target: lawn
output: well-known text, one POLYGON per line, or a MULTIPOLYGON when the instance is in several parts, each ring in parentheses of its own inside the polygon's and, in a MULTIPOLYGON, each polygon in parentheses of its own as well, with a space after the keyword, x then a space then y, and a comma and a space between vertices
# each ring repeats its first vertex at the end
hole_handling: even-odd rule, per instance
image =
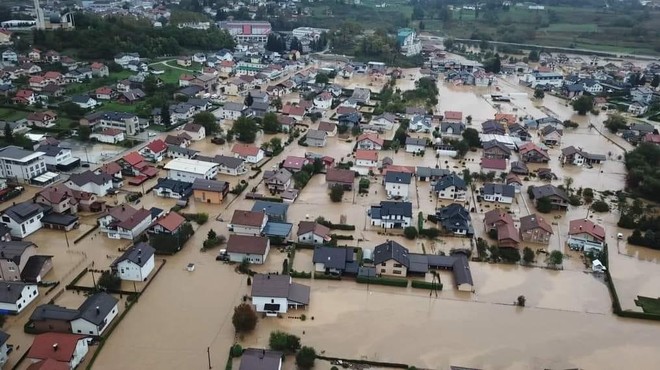
POLYGON ((114 101, 110 101, 108 102, 104 102, 100 109, 107 111, 113 111, 122 112, 135 113, 140 104, 140 103, 129 104, 125 104, 114 101))
POLYGON ((578 24, 562 23, 555 23, 546 28, 539 29, 539 31, 552 32, 580 33, 589 33, 598 32, 598 26, 593 23, 578 24))
POLYGON ((657 314, 660 315, 660 298, 652 298, 648 297, 638 296, 635 302, 636 305, 642 308, 645 313, 657 314))
POLYGON ((13 121, 14 121, 26 118, 29 114, 29 112, 22 111, 9 108, 0 108, 0 120, 13 121))
POLYGON ((155 74, 155 76, 161 79, 164 83, 169 84, 178 84, 179 77, 183 74, 187 72, 169 67, 163 64, 161 64, 154 67, 154 69, 165 71, 163 74, 155 74))

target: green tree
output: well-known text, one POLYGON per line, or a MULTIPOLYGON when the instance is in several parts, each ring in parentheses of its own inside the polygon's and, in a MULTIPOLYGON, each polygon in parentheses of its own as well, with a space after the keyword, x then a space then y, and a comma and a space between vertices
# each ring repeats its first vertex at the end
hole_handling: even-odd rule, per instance
POLYGON ((269 348, 273 350, 292 353, 296 351, 301 348, 300 342, 300 338, 294 335, 283 332, 278 330, 270 333, 269 342, 269 348))
POLYGON ((237 140, 246 143, 253 143, 256 139, 257 133, 259 129, 256 123, 253 119, 249 117, 241 116, 234 123, 232 129, 235 135, 237 140))
POLYGON ((252 96, 250 92, 249 91, 245 99, 244 100, 244 105, 248 107, 251 107, 254 102, 254 98, 252 96))
POLYGON ((91 134, 91 128, 90 130, 89 126, 80 126, 78 130, 78 134, 79 138, 81 141, 88 141, 91 134))
POLYGON ((481 146, 481 142, 479 137, 479 133, 476 129, 472 128, 467 128, 463 131, 462 136, 463 138, 469 146, 471 148, 477 148, 481 146))
POLYGON ((317 355, 315 349, 307 346, 303 346, 296 355, 296 364, 298 368, 306 370, 314 367, 315 360, 317 355))
POLYGON ((557 266, 562 264, 563 260, 563 255, 561 251, 555 250, 550 253, 548 259, 548 263, 551 265, 557 266))
POLYGON ((544 89, 536 88, 534 92, 534 98, 537 99, 543 99, 545 95, 545 94, 543 90, 544 89))
POLYGON ((600 200, 593 202, 592 206, 591 204, 591 209, 595 212, 609 212, 610 208, 607 202, 600 200))
MULTIPOLYGON (((625 163, 627 171, 626 184, 627 188, 645 198, 656 202, 660 202, 660 172, 658 171, 660 160, 660 146, 649 143, 641 143, 632 151, 625 153, 625 163)), ((641 213, 641 201, 637 198, 633 204, 633 210, 635 214, 641 213)))
POLYGON ((657 88, 660 84, 660 75, 656 74, 655 74, 650 84, 652 87, 657 88))
POLYGON ((171 124, 171 115, 169 110, 169 106, 166 102, 161 108, 161 120, 162 124, 166 127, 169 127, 171 124))
POLYGON ((121 278, 108 271, 104 271, 101 275, 98 281, 98 287, 104 290, 109 291, 115 291, 121 289, 121 278))
POLYGON ((282 101, 280 97, 276 97, 271 101, 270 105, 274 107, 275 109, 279 111, 282 109, 283 105, 282 101))
POLYGON ((535 253, 534 252, 531 248, 527 247, 526 246, 523 250, 523 261, 528 264, 534 262, 535 257, 535 253))
POLYGON ((246 303, 242 303, 234 308, 234 312, 232 318, 232 322, 234 326, 236 332, 241 333, 249 332, 253 330, 256 326, 258 318, 256 313, 253 309, 250 304, 246 303))
POLYGON ((500 248, 500 255, 502 259, 503 260, 507 262, 514 263, 516 263, 520 261, 521 257, 519 250, 516 248, 500 248))
POLYGON ((550 213, 552 210, 552 205, 551 200, 547 197, 543 197, 545 198, 541 198, 536 201, 537 202, 536 207, 539 212, 544 213, 550 213))
POLYGON ((420 20, 424 19, 425 12, 424 11, 423 7, 420 5, 416 5, 413 9, 412 15, 412 19, 415 20, 420 20))
POLYGON ((610 132, 615 133, 619 131, 619 130, 623 130, 627 128, 627 123, 624 117, 619 114, 612 114, 605 120, 604 125, 610 132))
POLYGON ((404 229, 404 235, 407 239, 411 239, 411 240, 415 239, 418 235, 418 230, 413 226, 409 226, 405 228, 404 229))
POLYGON ((341 202, 343 198, 344 193, 344 189, 342 185, 338 184, 336 184, 331 187, 330 194, 330 198, 332 202, 341 202))
POLYGON ((327 74, 323 73, 317 73, 316 77, 315 78, 315 83, 320 84, 324 84, 324 85, 329 83, 329 77, 327 74))
POLYGON ((9 124, 10 123, 6 123, 4 127, 4 137, 7 142, 11 144, 15 143, 14 142, 14 138, 12 129, 9 124))
POLYGON ((207 240, 212 240, 217 238, 217 234, 216 233, 212 228, 207 234, 207 240))
POLYGON ((528 59, 531 62, 538 62, 540 58, 539 53, 537 50, 532 50, 529 52, 528 59))
POLYGON ((265 114, 262 120, 262 128, 264 132, 265 133, 270 134, 274 134, 280 131, 280 125, 276 114, 272 112, 270 112, 265 114))
POLYGON ((587 115, 585 114, 593 109, 594 102, 593 101, 593 97, 585 95, 582 95, 571 103, 572 106, 575 111, 580 115, 587 115))
POLYGON ((151 75, 146 76, 143 83, 144 88, 144 92, 149 95, 152 95, 157 91, 158 87, 157 79, 155 76, 150 74, 151 75))
POLYGON ((526 303, 526 297, 523 295, 519 295, 517 299, 517 306, 521 307, 525 307, 526 303))
POLYGON ((193 122, 200 125, 204 127, 206 135, 212 135, 219 131, 219 127, 215 117, 211 112, 201 112, 196 114, 193 118, 193 122))

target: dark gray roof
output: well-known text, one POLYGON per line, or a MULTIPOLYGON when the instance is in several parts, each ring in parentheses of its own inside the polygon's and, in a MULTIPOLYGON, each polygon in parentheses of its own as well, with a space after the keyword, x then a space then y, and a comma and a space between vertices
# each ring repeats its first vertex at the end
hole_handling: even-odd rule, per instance
POLYGON ((465 126, 466 125, 461 122, 441 122, 441 129, 440 127, 441 132, 446 133, 450 127, 452 129, 453 133, 461 133, 465 130, 465 126))
POLYGON ((147 243, 142 242, 133 246, 129 247, 125 252, 112 263, 112 266, 116 266, 120 262, 128 260, 140 266, 144 266, 147 262, 154 254, 155 250, 152 246, 147 243))
POLYGON ((427 256, 422 254, 412 254, 412 253, 408 255, 409 262, 408 271, 414 273, 424 273, 428 272, 429 268, 429 264, 427 256))
POLYGON ((197 160, 216 163, 220 165, 225 167, 234 169, 240 167, 244 163, 244 159, 237 158, 221 155, 217 155, 213 157, 203 156, 198 155, 196 158, 197 160))
POLYGON ((72 174, 68 179, 78 186, 83 186, 89 183, 93 183, 99 185, 105 184, 110 182, 111 184, 113 177, 107 174, 101 173, 97 174, 89 170, 86 171, 81 173, 76 174, 72 174))
POLYGON ((408 268, 410 265, 410 261, 408 256, 409 252, 407 248, 394 241, 390 240, 386 242, 379 245, 374 248, 373 259, 374 264, 378 265, 391 259, 392 259, 408 268))
POLYGON ((461 205, 457 203, 453 203, 449 205, 438 210, 437 215, 438 219, 445 229, 453 229, 453 228, 469 230, 471 218, 469 212, 461 205))
POLYGON ((313 263, 323 263, 326 268, 345 270, 348 263, 353 261, 354 254, 352 248, 322 246, 318 246, 314 248, 313 263))
POLYGON ((230 102, 226 102, 223 107, 224 110, 235 111, 239 112, 244 110, 244 105, 241 103, 230 102))
POLYGON ((3 214, 9 217, 14 220, 18 223, 22 223, 37 214, 43 212, 43 208, 38 204, 34 203, 30 201, 26 201, 12 206, 4 210, 3 214))
POLYGON ((424 167, 417 167, 416 169, 416 173, 418 177, 429 177, 433 176, 438 177, 446 176, 450 174, 449 170, 445 169, 438 168, 424 167))
POLYGON ((180 181, 167 178, 159 178, 156 185, 154 189, 168 189, 173 192, 179 194, 183 196, 189 196, 192 191, 192 183, 180 181))
POLYGON ((52 259, 52 256, 40 255, 32 255, 28 260, 21 272, 21 280, 27 282, 37 282, 39 276, 45 264, 52 259))
POLYGON ((319 130, 313 129, 309 129, 306 135, 308 139, 322 140, 326 138, 327 137, 327 133, 328 132, 319 130))
POLYGON ((19 265, 21 257, 27 248, 34 245, 34 244, 30 242, 20 241, 0 241, 0 258, 14 261, 16 265, 19 265))
POLYGON ((547 185, 533 187, 532 192, 534 196, 534 199, 539 199, 554 195, 559 197, 568 202, 568 197, 564 191, 550 184, 545 184, 547 185))
POLYGON ((70 321, 75 319, 78 315, 79 311, 76 309, 71 309, 64 307, 52 304, 44 304, 36 307, 30 317, 30 321, 56 320, 61 321, 70 321))
POLYGON ((450 186, 454 186, 458 189, 465 190, 467 189, 465 181, 455 173, 452 173, 446 176, 445 176, 438 181, 435 186, 435 191, 443 190, 450 186))
POLYGON ((118 299, 104 292, 100 292, 88 297, 78 309, 79 314, 77 318, 81 318, 96 325, 102 324, 104 320, 115 306, 117 305, 118 299))
POLYGON ((511 149, 502 143, 496 140, 491 140, 486 142, 482 143, 482 147, 485 151, 486 150, 494 148, 498 148, 508 154, 511 154, 511 149))
POLYGON ((411 182, 412 174, 404 172, 402 172, 388 171, 385 177, 385 182, 388 183, 395 183, 408 184, 408 186, 411 182))
POLYGON ((280 365, 283 354, 282 352, 263 349, 249 348, 242 353, 239 370, 280 370, 280 365))
POLYGON ((309 304, 310 287, 291 282, 290 276, 286 275, 272 275, 258 274, 253 277, 252 290, 252 297, 263 297, 286 298, 297 303, 304 304, 309 304))
POLYGON ((524 162, 520 161, 514 161, 512 162, 511 163, 511 172, 521 174, 528 174, 529 172, 527 165, 524 162))
POLYGON ((493 195, 494 194, 501 194, 507 197, 515 197, 515 188, 510 185, 501 184, 497 183, 485 183, 482 190, 483 194, 493 195))
POLYGON ((251 210, 259 212, 259 211, 263 211, 270 217, 277 216, 286 217, 288 210, 289 205, 285 203, 271 202, 269 201, 257 200, 253 206, 251 210))
POLYGON ((91 99, 89 96, 81 95, 78 95, 71 97, 71 101, 74 103, 86 103, 91 99))
POLYGON ((192 185, 192 190, 205 190, 219 192, 224 192, 224 190, 228 188, 229 184, 224 181, 211 180, 200 178, 196 178, 192 185))
POLYGON ((383 216, 394 215, 398 215, 406 217, 412 217, 412 204, 408 202, 381 201, 380 205, 371 207, 371 213, 372 217, 377 219, 383 216), (374 213, 376 211, 377 215, 374 213))
POLYGON ((0 302, 5 303, 15 304, 18 299, 20 298, 24 287, 29 285, 33 285, 35 284, 13 281, 4 281, 0 283, 0 302))
POLYGON ((41 221, 45 224, 53 225, 68 226, 73 224, 78 221, 79 217, 74 215, 68 214, 61 214, 53 212, 42 217, 41 221))
POLYGON ((180 146, 174 145, 168 145, 168 150, 169 152, 178 153, 184 154, 190 156, 188 157, 192 157, 196 154, 200 152, 198 151, 193 149, 185 148, 180 146))
POLYGON ((427 141, 425 140, 427 139, 419 138, 407 137, 405 141, 405 144, 408 145, 413 145, 426 146, 427 141))
POLYGON ((51 157, 55 157, 65 148, 62 148, 56 145, 42 145, 38 147, 38 151, 44 152, 46 156, 51 157))
MULTIPOLYGON (((0 157, 14 159, 19 160, 35 153, 34 151, 26 150, 22 148, 15 146, 7 146, 0 149, 0 157)), ((12 123, 10 121, 10 126, 13 130, 14 127, 11 126, 12 123)))

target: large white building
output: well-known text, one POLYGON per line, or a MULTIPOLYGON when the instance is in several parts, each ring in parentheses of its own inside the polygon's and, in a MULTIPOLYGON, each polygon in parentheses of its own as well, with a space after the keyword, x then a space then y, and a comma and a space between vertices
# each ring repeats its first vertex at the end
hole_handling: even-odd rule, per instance
POLYGON ((45 153, 38 151, 37 152, 26 150, 16 146, 8 146, 4 148, 0 148, 0 177, 5 178, 15 178, 18 182, 27 183, 31 180, 47 172, 45 157, 45 153))
POLYGON ((168 172, 168 178, 175 180, 192 183, 198 178, 209 179, 213 179, 216 177, 218 170, 218 164, 216 163, 183 158, 175 158, 165 165, 164 167, 168 172))
POLYGON ((330 31, 327 29, 308 27, 299 27, 292 30, 292 36, 293 36, 299 39, 313 39, 315 40, 319 38, 321 34, 325 32, 326 33, 330 31))
POLYGON ((286 275, 272 275, 258 274, 253 277, 251 293, 252 297, 252 302, 257 312, 264 312, 268 316, 276 316, 277 314, 286 313, 289 308, 294 308, 305 307, 309 304, 310 298, 310 288, 311 287, 293 282, 290 276, 286 275))
POLYGON ((135 281, 145 281, 153 270, 155 266, 155 249, 147 243, 139 243, 127 249, 120 257, 115 260, 111 266, 113 270, 122 280, 135 281))
POLYGON ((564 80, 562 75, 558 73, 552 72, 533 72, 524 76, 524 82, 528 84, 532 88, 541 87, 546 86, 559 87, 563 86, 564 80))
POLYGON ((266 44, 268 36, 272 30, 271 24, 269 22, 261 21, 223 21, 218 23, 219 28, 227 30, 232 37, 240 44, 246 43, 261 44, 266 44))
POLYGON ((409 56, 420 54, 422 49, 422 46, 420 41, 417 37, 415 30, 410 28, 403 28, 398 30, 397 35, 397 43, 399 46, 402 54, 409 56))
POLYGON ((105 112, 101 111, 86 116, 81 120, 80 124, 88 126, 93 130, 99 130, 105 128, 114 128, 123 131, 130 136, 135 135, 139 129, 139 120, 137 116, 131 113, 119 112, 105 112))

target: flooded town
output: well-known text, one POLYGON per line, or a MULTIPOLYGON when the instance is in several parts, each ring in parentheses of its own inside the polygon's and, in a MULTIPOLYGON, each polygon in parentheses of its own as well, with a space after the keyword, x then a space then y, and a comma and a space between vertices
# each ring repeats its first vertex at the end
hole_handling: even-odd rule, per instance
POLYGON ((656 346, 660 339, 660 179, 660 61, 613 54, 526 49, 518 51, 439 38, 412 28, 399 28, 392 39, 397 57, 366 60, 333 53, 326 37, 337 43, 344 31, 305 27, 277 33, 269 21, 218 20, 210 23, 186 18, 175 27, 124 23, 123 27, 144 27, 191 36, 212 35, 207 48, 190 46, 180 53, 152 56, 136 46, 106 58, 84 57, 87 48, 70 54, 43 46, 66 30, 75 33, 74 16, 91 29, 129 15, 159 23, 171 16, 166 4, 113 6, 91 0, 78 12, 58 13, 52 4, 36 0, 31 8, 12 7, 10 14, 35 21, 4 21, 0 34, 0 272, 0 369, 228 369, 253 370, 334 369, 655 369, 660 359, 656 346), (23 45, 28 32, 34 45, 23 45))

